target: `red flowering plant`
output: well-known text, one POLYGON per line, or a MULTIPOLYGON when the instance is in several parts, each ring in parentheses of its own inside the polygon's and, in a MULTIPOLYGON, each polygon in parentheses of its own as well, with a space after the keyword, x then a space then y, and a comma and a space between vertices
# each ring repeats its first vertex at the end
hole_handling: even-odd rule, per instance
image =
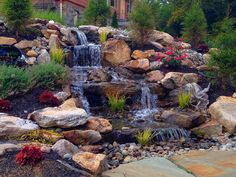
POLYGON ((55 97, 53 93, 49 91, 46 91, 42 93, 39 97, 39 102, 42 104, 44 104, 52 106, 59 106, 60 104, 60 102, 57 97, 55 97))
POLYGON ((187 54, 179 52, 182 50, 182 46, 177 47, 179 48, 169 47, 169 48, 165 53, 164 55, 159 53, 157 53, 157 60, 158 62, 162 62, 164 65, 165 66, 173 68, 178 68, 181 63, 181 61, 187 57, 187 54))
POLYGON ((5 112, 10 111, 12 108, 11 102, 8 100, 0 99, 0 111, 5 112))
POLYGON ((27 145, 25 146, 24 146, 22 150, 17 154, 15 159, 16 161, 19 165, 29 165, 34 166, 38 163, 43 159, 43 153, 40 148, 41 147, 27 145))

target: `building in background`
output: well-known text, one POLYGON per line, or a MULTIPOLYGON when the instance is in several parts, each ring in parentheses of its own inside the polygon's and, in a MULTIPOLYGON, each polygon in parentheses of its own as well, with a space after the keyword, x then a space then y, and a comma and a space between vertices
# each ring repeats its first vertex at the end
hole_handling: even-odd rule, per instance
MULTIPOLYGON (((33 2, 33 6, 38 9, 51 10, 56 10, 62 13, 65 19, 67 24, 72 26, 73 25, 77 22, 80 17, 81 19, 82 14, 88 3, 88 0, 32 0, 33 2)), ((127 21, 129 12, 131 11, 132 1, 133 0, 107 0, 108 5, 110 5, 112 9, 112 12, 117 12, 117 16, 119 25, 123 26, 127 25, 127 21)))

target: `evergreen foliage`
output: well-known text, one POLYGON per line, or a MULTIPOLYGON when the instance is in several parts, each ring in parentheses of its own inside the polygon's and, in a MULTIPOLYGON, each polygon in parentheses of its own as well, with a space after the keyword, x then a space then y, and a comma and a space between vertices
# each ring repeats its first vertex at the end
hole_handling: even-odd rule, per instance
POLYGON ((143 45, 145 42, 146 37, 149 31, 155 28, 155 17, 153 16, 152 9, 151 5, 145 1, 140 0, 136 0, 138 1, 135 1, 133 8, 129 16, 130 24, 130 29, 132 30, 133 38, 137 44, 143 45))
POLYGON ((189 11, 186 13, 183 24, 183 31, 182 31, 184 39, 191 43, 192 45, 192 46, 196 48, 198 44, 199 44, 205 40, 207 36, 207 24, 204 13, 199 4, 200 3, 194 3, 189 11))
POLYGON ((88 5, 84 12, 84 19, 85 23, 101 26, 106 26, 108 18, 109 18, 111 13, 110 8, 107 4, 107 1, 105 0, 89 0, 88 5))
POLYGON ((31 18, 32 12, 32 7, 31 0, 4 0, 3 5, 4 13, 5 19, 6 17, 7 24, 11 29, 11 30, 15 31, 17 36, 18 36, 19 33, 24 31, 27 21, 31 18))
POLYGON ((113 13, 111 26, 115 28, 118 28, 118 24, 117 15, 116 11, 113 13))

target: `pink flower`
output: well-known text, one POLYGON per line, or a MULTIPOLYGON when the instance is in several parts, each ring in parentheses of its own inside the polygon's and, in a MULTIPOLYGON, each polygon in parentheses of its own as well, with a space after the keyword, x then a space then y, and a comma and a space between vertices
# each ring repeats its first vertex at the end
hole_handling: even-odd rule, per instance
POLYGON ((168 55, 173 55, 175 53, 173 51, 169 50, 165 53, 168 55))
POLYGON ((180 60, 180 57, 177 57, 176 55, 175 60, 180 60))
POLYGON ((171 58, 169 57, 167 57, 166 60, 168 62, 170 62, 171 58))
POLYGON ((180 58, 181 59, 185 59, 187 57, 187 53, 186 55, 185 53, 181 55, 180 58))

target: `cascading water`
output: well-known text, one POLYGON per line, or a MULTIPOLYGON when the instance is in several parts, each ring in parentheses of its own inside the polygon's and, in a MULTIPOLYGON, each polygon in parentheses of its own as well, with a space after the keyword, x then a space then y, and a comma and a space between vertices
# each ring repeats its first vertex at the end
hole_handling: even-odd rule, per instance
POLYGON ((80 45, 77 45, 73 47, 73 62, 74 66, 73 68, 74 78, 75 82, 72 85, 72 89, 75 93, 79 97, 82 104, 82 105, 89 115, 90 111, 90 106, 88 101, 85 95, 84 94, 84 85, 86 84, 88 72, 94 69, 95 68, 101 67, 101 45, 99 45, 88 43, 86 35, 82 32, 77 29, 73 29, 74 32, 76 32, 80 45))
POLYGON ((190 137, 190 132, 184 129, 180 128, 162 128, 164 129, 159 129, 154 131, 153 137, 158 141, 163 141, 174 140, 178 140, 183 138, 185 139, 190 137))
POLYGON ((159 112, 158 108, 157 107, 157 102, 158 98, 157 95, 151 93, 150 88, 144 83, 142 84, 141 85, 141 103, 142 109, 137 111, 135 111, 135 115, 134 117, 138 119, 143 119, 153 115, 154 114, 159 112))

